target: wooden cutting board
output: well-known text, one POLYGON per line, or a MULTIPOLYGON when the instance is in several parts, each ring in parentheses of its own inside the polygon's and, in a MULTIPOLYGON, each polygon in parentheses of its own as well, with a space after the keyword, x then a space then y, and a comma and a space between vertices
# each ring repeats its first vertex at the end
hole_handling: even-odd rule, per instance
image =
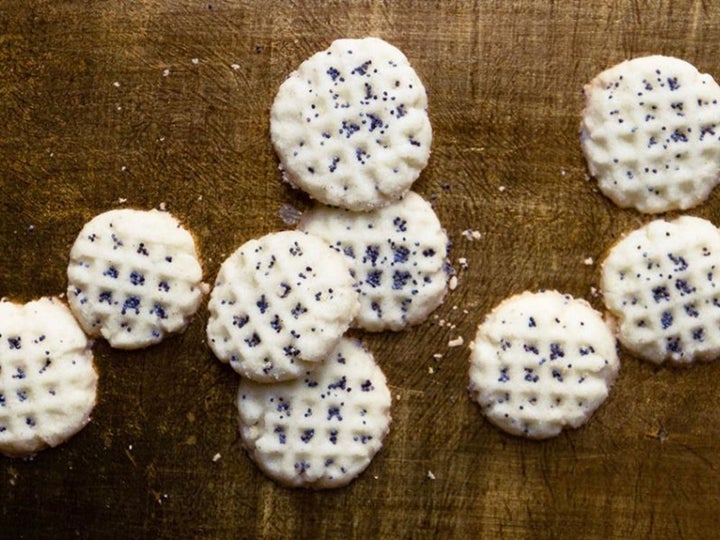
MULTIPOLYGON (((307 209, 309 199, 281 183, 268 132, 268 111, 278 85, 300 62, 338 37, 381 36, 404 50, 428 87, 434 136, 432 158, 414 189, 432 201, 452 240, 459 285, 429 323, 400 334, 360 335, 386 372, 394 396, 392 432, 368 471, 347 488, 320 493, 283 489, 264 477, 241 450, 234 406, 237 376, 214 359, 204 341, 204 307, 186 333, 143 352, 114 352, 103 341, 94 345, 100 378, 99 400, 91 424, 70 442, 28 461, 0 458, 0 536, 4 538, 524 538, 708 538, 720 536, 720 363, 680 370, 654 367, 623 353, 621 375, 609 398, 587 426, 542 443, 510 437, 489 425, 466 396, 468 344, 484 314, 507 295, 527 289, 554 288, 589 300, 597 307, 598 262, 617 237, 651 218, 612 206, 589 179, 577 139, 582 86, 597 73, 624 58, 654 53, 680 56, 719 78, 720 3, 697 1, 462 1, 424 2, 224 1, 66 2, 0 0, 0 246, 0 294, 20 300, 63 292, 68 249, 85 220, 109 208, 165 206, 196 233, 209 282, 226 256, 249 238, 287 227, 277 214, 284 203, 307 209), (482 238, 470 241, 461 232, 479 230, 482 238), (460 336, 466 345, 450 349, 447 342, 460 336)), ((720 223, 720 191, 691 213, 720 223)))

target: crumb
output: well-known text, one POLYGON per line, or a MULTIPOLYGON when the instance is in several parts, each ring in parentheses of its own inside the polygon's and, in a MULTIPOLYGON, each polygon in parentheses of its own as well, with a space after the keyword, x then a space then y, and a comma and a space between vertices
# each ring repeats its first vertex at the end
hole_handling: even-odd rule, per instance
POLYGON ((160 210, 162 211, 166 211, 167 206, 165 202, 160 202, 159 207, 160 210))
POLYGON ((433 367, 428 367, 428 374, 432 375, 433 374, 436 372, 434 370, 433 367))
POLYGON ((583 260, 583 264, 589 266, 593 265, 594 261, 592 257, 587 257, 587 258, 583 260))
POLYGON ((507 189, 506 186, 502 185, 498 187, 498 189, 500 192, 504 192, 507 189))
POLYGON ((400 394, 396 394, 395 399, 396 397, 397 402, 398 401, 401 399, 401 395, 400 394))
POLYGON ((124 165, 122 166, 121 167, 121 171, 123 172, 127 171, 127 167, 124 165))
POLYGON ((440 353, 436 353, 432 355, 433 358, 437 360, 441 359, 443 356, 444 355, 440 353))
POLYGON ((463 237, 470 241, 478 240, 481 239, 482 235, 479 231, 470 229, 466 229, 461 233, 463 237))
POLYGON ((240 65, 236 63, 234 63, 230 65, 231 68, 236 71, 240 69, 240 65))
POLYGON ((200 61, 199 58, 192 58, 191 61, 194 65, 198 65, 200 61))
POLYGON ((466 270, 468 267, 468 263, 466 258, 464 257, 460 257, 457 261, 461 268, 461 269, 466 270))
POLYGON ((118 201, 119 204, 123 204, 127 202, 127 198, 119 198, 118 201))
POLYGON ((435 480, 436 478, 432 471, 430 470, 428 470, 426 476, 427 479, 430 480, 435 480))
POLYGON ((197 199, 197 201, 202 201, 203 199, 203 195, 199 195, 197 199))
POLYGON ((283 204, 278 211, 278 215, 285 224, 289 226, 294 225, 299 221, 302 215, 302 212, 293 206, 289 204, 283 204))
POLYGON ((590 288, 590 292, 593 297, 598 297, 599 295, 598 289, 596 287, 592 286, 590 288))
POLYGON ((34 224, 30 224, 28 227, 28 231, 31 232, 33 232, 35 230, 35 226, 34 224))
POLYGON ((464 343, 464 339, 460 336, 456 337, 458 338, 453 339, 448 342, 448 347, 452 347, 450 348, 462 346, 464 343))
POLYGON ((221 454, 218 452, 213 456, 212 461, 214 463, 218 462, 221 458, 221 454))
POLYGON ((448 285, 449 289, 452 291, 456 289, 458 284, 458 280, 456 275, 455 277, 454 274, 450 279, 448 285))
POLYGON ((121 105, 117 105, 116 108, 117 111, 121 111, 122 110, 122 106, 121 105))
POLYGON ((168 77, 170 73, 170 69, 167 68, 163 70, 162 76, 164 77, 168 77))
POLYGON ((561 176, 565 177, 567 173, 566 172, 564 169, 561 169, 560 172, 561 176))
POLYGON ((120 86, 120 83, 118 81, 114 81, 116 82, 113 82, 113 86, 117 88, 121 87, 120 86))

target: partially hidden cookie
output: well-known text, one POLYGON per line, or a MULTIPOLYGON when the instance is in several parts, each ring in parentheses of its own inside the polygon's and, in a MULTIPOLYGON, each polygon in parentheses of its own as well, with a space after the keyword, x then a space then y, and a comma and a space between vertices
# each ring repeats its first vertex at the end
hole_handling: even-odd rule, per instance
POLYGON ((160 342, 166 335, 184 330, 196 312, 208 287, 202 281, 202 270, 192 235, 169 213, 152 210, 119 209, 106 212, 95 217, 83 227, 71 250, 68 271, 68 285, 67 294, 71 309, 86 332, 93 337, 102 336, 114 347, 124 349, 137 349, 160 342))
POLYGON ((361 307, 353 325, 369 331, 398 330, 422 322, 443 301, 447 288, 448 275, 451 270, 447 258, 449 240, 430 204, 415 192, 408 192, 400 201, 374 211, 359 213, 320 205, 304 214, 298 227, 322 238, 334 249, 344 255, 350 265, 360 297, 361 307))
POLYGON ((642 212, 655 213, 692 207, 704 201, 720 180, 720 88, 710 75, 701 73, 692 65, 677 58, 662 56, 647 56, 626 61, 601 73, 584 88, 586 103, 581 126, 581 141, 591 174, 596 178, 602 192, 620 207, 633 207, 642 212))
POLYGON ((56 298, 44 298, 25 304, 17 304, 4 300, 0 302, 0 453, 10 456, 29 456, 47 447, 54 447, 66 441, 87 424, 96 401, 97 378, 90 343, 68 308, 56 298))
POLYGON ((381 449, 383 440, 389 429, 391 397, 384 374, 374 361, 373 356, 358 343, 344 338, 318 368, 293 381, 274 384, 258 384, 246 379, 241 380, 238 399, 242 440, 252 459, 270 478, 286 486, 316 488, 332 488, 346 485, 366 469, 375 454, 381 449))
POLYGON ((283 231, 246 242, 224 261, 219 271, 208 305, 210 315, 207 327, 208 343, 219 360, 227 362, 241 375, 257 381, 268 382, 292 379, 313 368, 331 352, 349 326, 360 306, 347 261, 318 238, 299 231, 283 231))
POLYGON ((363 211, 389 204, 406 192, 428 162, 432 137, 432 132, 427 112, 427 98, 425 88, 403 53, 395 47, 378 38, 335 40, 327 50, 317 53, 303 63, 282 83, 272 106, 270 128, 272 141, 280 160, 285 180, 325 204, 363 211))
POLYGON ((479 327, 471 347, 469 392, 472 399, 477 402, 490 422, 509 433, 535 439, 542 439, 556 436, 566 427, 576 428, 584 424, 607 397, 619 371, 619 362, 613 333, 600 314, 585 301, 553 291, 535 293, 527 292, 510 297, 494 308, 479 327))
POLYGON ((655 363, 671 362, 681 364, 691 363, 696 360, 711 360, 720 356, 720 237, 720 230, 707 220, 689 216, 683 216, 672 221, 656 220, 630 233, 614 245, 602 265, 602 290, 605 304, 618 322, 619 339, 623 346, 639 357, 655 363))

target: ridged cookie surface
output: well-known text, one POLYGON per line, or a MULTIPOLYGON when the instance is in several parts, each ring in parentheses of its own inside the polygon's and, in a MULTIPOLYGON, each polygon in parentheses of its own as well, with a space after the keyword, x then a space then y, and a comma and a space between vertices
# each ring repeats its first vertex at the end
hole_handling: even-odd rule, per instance
POLYGON ((282 83, 271 109, 271 137, 287 180, 321 202, 358 211, 362 211, 390 204, 408 190, 428 161, 432 137, 432 132, 427 112, 427 98, 425 88, 403 53, 385 41, 375 38, 335 40, 327 50, 317 53, 303 63, 282 83))
POLYGON ((624 346, 638 356, 655 363, 667 361, 678 363, 690 363, 696 360, 711 360, 720 355, 720 239, 720 232, 710 221, 690 216, 684 216, 672 221, 656 220, 632 232, 613 246, 602 266, 602 289, 606 306, 618 320, 619 339, 624 346))
POLYGON ((86 332, 92 336, 101 336, 108 340, 111 346, 124 349, 135 349, 158 343, 168 334, 184 330, 199 307, 206 286, 202 281, 202 270, 191 234, 170 214, 155 210, 145 211, 129 209, 107 211, 95 217, 83 227, 71 250, 68 271, 68 287, 67 294, 71 309, 86 332))
POLYGON ((415 192, 408 192, 400 201, 370 212, 357 213, 331 207, 319 206, 304 214, 299 225, 301 229, 323 238, 331 247, 345 256, 355 279, 355 286, 360 295, 361 309, 352 325, 369 331, 399 330, 422 321, 441 304, 446 293, 449 268, 447 258, 448 238, 430 204, 415 192))
POLYGON ((382 446, 382 442, 389 429, 391 398, 384 374, 376 364, 371 354, 354 341, 343 339, 336 348, 318 368, 293 381, 274 384, 259 384, 243 379, 240 385, 238 400, 242 440, 251 457, 268 476, 281 484, 296 487, 331 488, 345 485, 365 470, 382 446))
POLYGON ((677 58, 662 56, 649 56, 626 61, 601 73, 585 87, 586 104, 581 125, 581 141, 591 174, 596 178, 603 193, 621 207, 633 207, 642 212, 655 213, 676 209, 687 209, 704 201, 720 179, 720 88, 710 75, 699 73, 694 66, 677 58))
POLYGON ((615 338, 599 313, 592 309, 588 303, 554 291, 535 293, 526 292, 506 299, 490 313, 479 327, 472 348, 469 373, 471 398, 478 402, 489 421, 511 434, 540 439, 558 435, 564 427, 576 428, 585 423, 606 398, 619 370, 615 338))
POLYGON ((315 366, 331 352, 349 326, 359 308, 359 302, 347 262, 321 239, 299 231, 284 231, 248 241, 227 258, 220 268, 208 305, 210 315, 207 328, 209 345, 220 360, 229 363, 239 374, 257 381, 266 382, 293 379, 315 366))
POLYGON ((0 301, 0 453, 11 456, 24 456, 31 455, 49 446, 54 447, 64 442, 84 427, 89 421, 96 399, 97 375, 94 368, 91 348, 86 336, 69 310, 59 299, 43 298, 23 305, 4 301, 0 301))

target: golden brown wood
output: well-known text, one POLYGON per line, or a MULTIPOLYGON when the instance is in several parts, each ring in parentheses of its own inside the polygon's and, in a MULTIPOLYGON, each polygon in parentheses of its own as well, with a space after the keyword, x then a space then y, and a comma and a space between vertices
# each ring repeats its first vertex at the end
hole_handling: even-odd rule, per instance
MULTIPOLYGON (((83 223, 96 213, 121 206, 156 207, 163 202, 196 233, 211 281, 224 257, 246 239, 285 227, 277 212, 285 202, 304 209, 308 199, 281 183, 268 134, 268 110, 280 81, 300 62, 338 37, 381 36, 402 48, 429 88, 435 138, 431 162, 414 188, 432 200, 453 241, 452 259, 467 258, 468 266, 435 320, 402 334, 363 335, 392 384, 394 424, 385 448, 361 478, 346 489, 323 493, 284 490, 265 478, 240 449, 233 404, 237 376, 214 359, 204 343, 204 309, 186 333, 142 353, 117 352, 100 341, 95 348, 102 383, 93 422, 70 442, 29 462, 0 458, 0 537, 264 538, 711 538, 720 535, 720 363, 685 370, 657 369, 623 354, 621 376, 608 401, 586 427, 542 443, 514 439, 492 428, 465 395, 468 348, 447 348, 448 340, 462 335, 468 343, 484 313, 506 296, 525 289, 555 288, 600 304, 591 294, 599 268, 582 264, 587 256, 598 262, 615 238, 649 218, 612 206, 588 179, 577 136, 582 85, 604 68, 627 57, 653 53, 678 55, 720 78, 720 3, 705 1, 629 2, 545 1, 342 2, 272 0, 251 2, 165 0, 99 2, 0 0, 0 248, 0 294, 21 300, 64 291, 67 251, 83 223), (481 231, 482 239, 470 242, 461 233, 465 228, 481 231)), ((691 213, 720 222, 720 191, 691 213)))

